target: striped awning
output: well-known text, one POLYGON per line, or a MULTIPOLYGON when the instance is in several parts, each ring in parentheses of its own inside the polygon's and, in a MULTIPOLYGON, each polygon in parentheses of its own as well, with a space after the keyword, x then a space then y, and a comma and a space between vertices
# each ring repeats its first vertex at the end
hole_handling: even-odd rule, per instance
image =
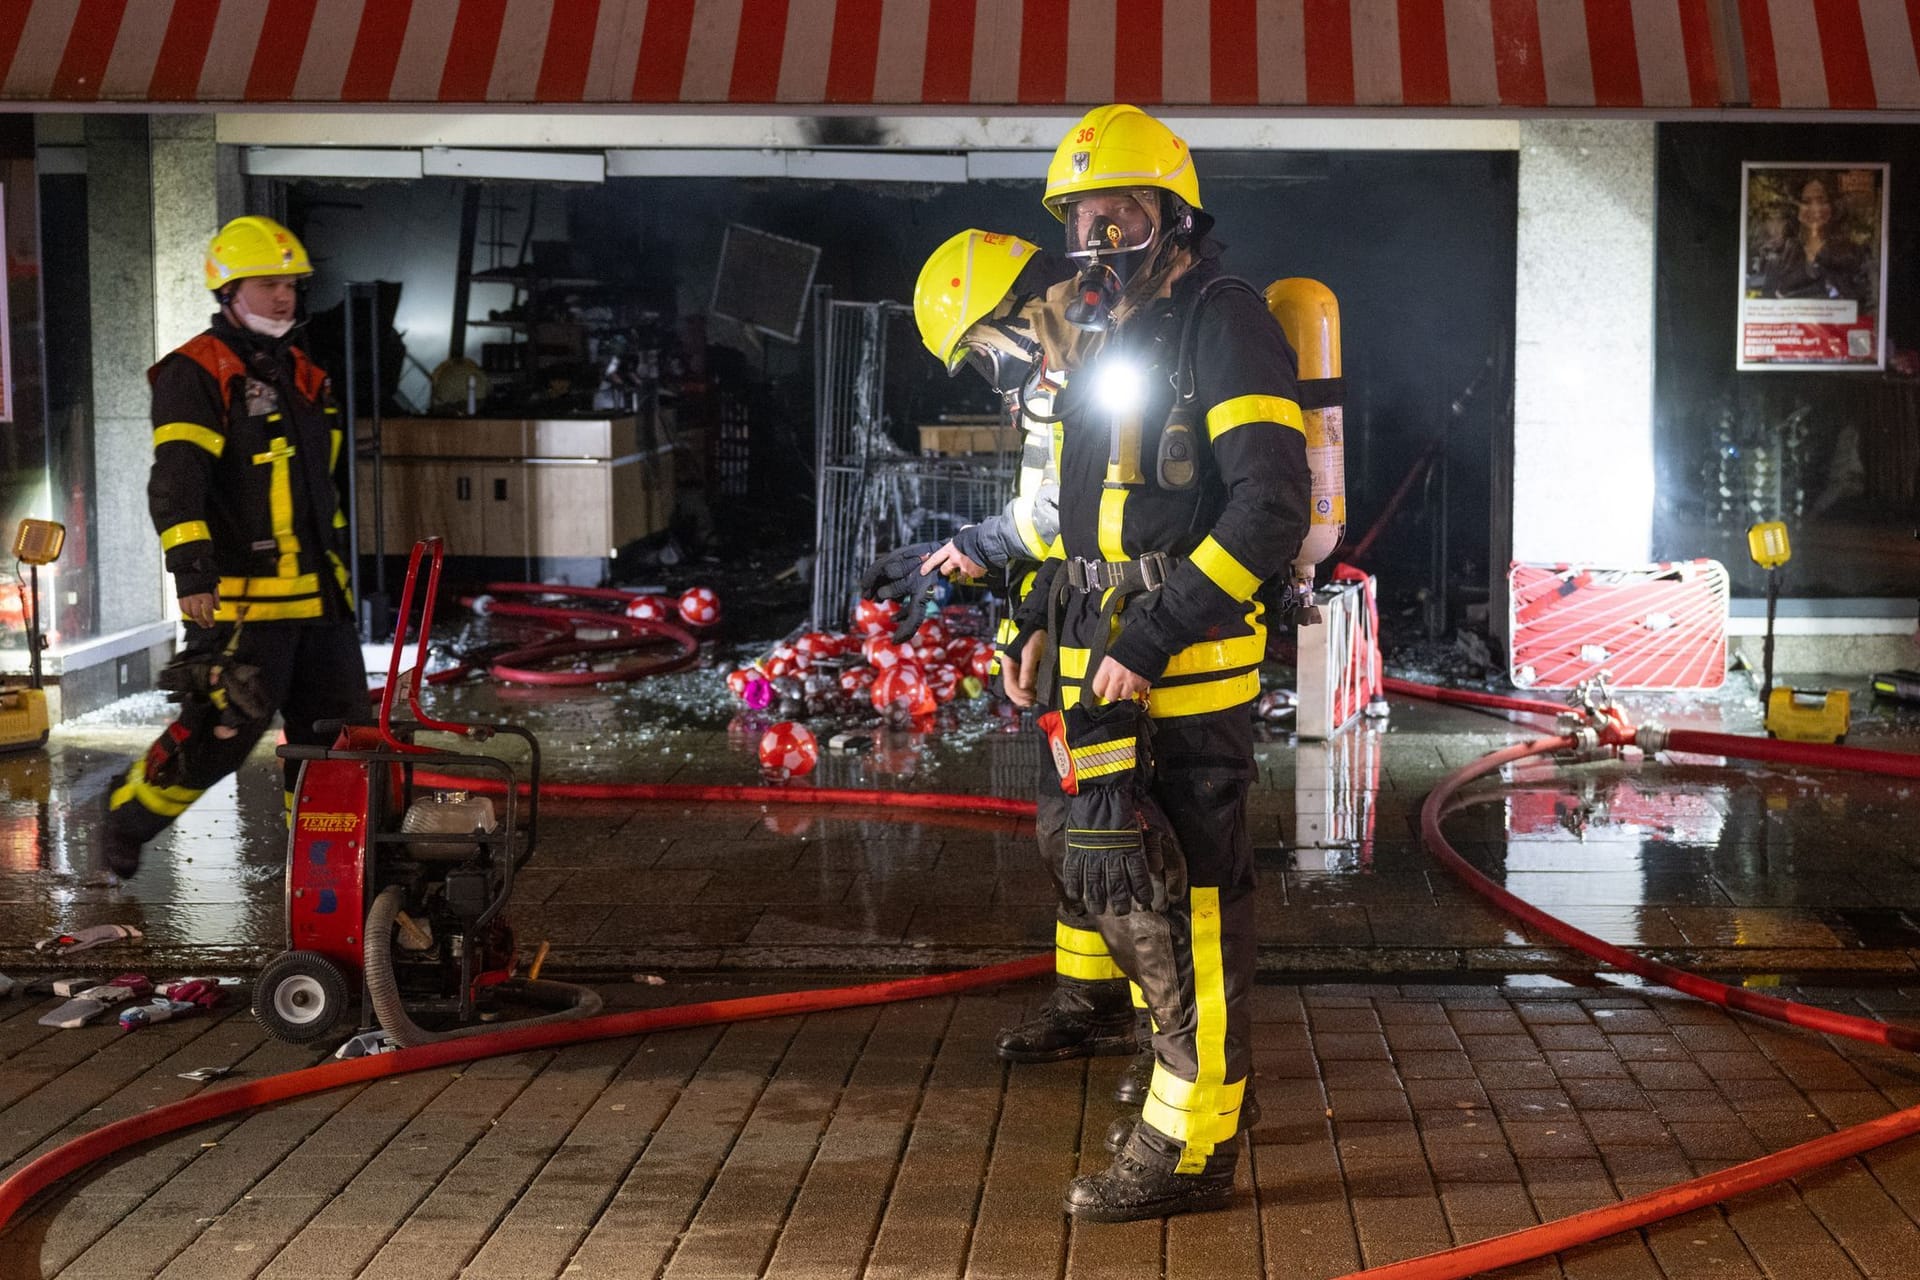
POLYGON ((801 107, 922 106, 1068 108, 1124 99, 1149 107, 1607 109, 1920 105, 1914 50, 1915 0, 1564 0, 5 0, 0 5, 0 98, 17 102, 269 104, 676 104, 801 107))
POLYGON ((1916 57, 1916 35, 1920 35, 1920 0, 1740 0, 1740 15, 1751 104, 1756 108, 1866 110, 1920 107, 1920 61, 1916 57))

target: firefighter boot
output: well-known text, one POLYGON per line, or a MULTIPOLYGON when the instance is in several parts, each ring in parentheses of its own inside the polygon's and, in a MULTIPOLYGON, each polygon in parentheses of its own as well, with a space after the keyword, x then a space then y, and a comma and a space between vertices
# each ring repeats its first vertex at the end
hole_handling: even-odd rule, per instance
MULTIPOLYGON (((1137 1112, 1120 1115, 1108 1127, 1103 1139, 1106 1149, 1117 1154, 1131 1136, 1141 1117, 1137 1112)), ((1261 1118, 1261 1113, 1257 1098, 1250 1087, 1244 1098, 1240 1116, 1239 1133, 1248 1133, 1257 1126, 1261 1118)))
POLYGON ((996 1049, 1001 1059, 1018 1063, 1048 1062, 1084 1057, 1133 1052, 1133 1013, 1125 979, 1089 981, 1057 976, 1054 991, 1039 1017, 1001 1031, 996 1040, 996 1049))
POLYGON ((1135 1108, 1143 1106, 1147 1096, 1156 1059, 1152 1046, 1152 1027, 1150 1015, 1145 1009, 1135 1008, 1135 1035, 1138 1048, 1123 1075, 1114 1088, 1113 1098, 1116 1103, 1135 1108))
POLYGON ((1234 1176, 1239 1150, 1237 1136, 1206 1157, 1196 1172, 1176 1172, 1182 1155, 1181 1144, 1140 1122, 1106 1171, 1072 1180, 1063 1203, 1067 1215, 1090 1222, 1124 1222, 1184 1213, 1226 1209, 1234 1197, 1234 1176))
POLYGON ((142 851, 142 841, 119 827, 104 796, 99 808, 93 851, 93 875, 108 884, 133 878, 138 873, 142 851))

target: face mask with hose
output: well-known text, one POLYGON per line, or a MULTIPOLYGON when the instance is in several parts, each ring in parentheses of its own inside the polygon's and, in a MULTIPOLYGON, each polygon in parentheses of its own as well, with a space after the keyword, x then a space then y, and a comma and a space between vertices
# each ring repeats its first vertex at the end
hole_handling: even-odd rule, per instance
MULTIPOLYGON (((1036 317, 1044 301, 1010 293, 991 312, 966 330, 963 353, 951 369, 972 368, 998 393, 1011 421, 1019 421, 1022 389, 1045 362, 1044 348, 1036 333, 1036 317)), ((921 561, 945 544, 937 540, 900 547, 877 559, 861 577, 861 597, 881 601, 898 600, 901 607, 894 640, 903 644, 919 625, 940 581, 940 574, 923 571, 921 561)), ((978 542, 980 525, 971 525, 958 531, 952 539, 957 549, 977 563, 995 563, 993 555, 978 542)))

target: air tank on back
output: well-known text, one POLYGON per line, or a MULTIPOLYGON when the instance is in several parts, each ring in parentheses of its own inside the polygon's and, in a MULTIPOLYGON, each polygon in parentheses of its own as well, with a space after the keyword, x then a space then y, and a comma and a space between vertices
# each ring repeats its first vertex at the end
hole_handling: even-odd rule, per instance
POLYGON ((1310 526, 1293 563, 1288 594, 1297 624, 1308 625, 1321 621, 1312 594, 1316 567, 1335 552, 1345 534, 1344 434, 1342 417, 1340 320, 1337 299, 1326 285, 1308 278, 1287 278, 1275 282, 1266 289, 1264 299, 1297 355, 1307 455, 1311 473, 1310 526))

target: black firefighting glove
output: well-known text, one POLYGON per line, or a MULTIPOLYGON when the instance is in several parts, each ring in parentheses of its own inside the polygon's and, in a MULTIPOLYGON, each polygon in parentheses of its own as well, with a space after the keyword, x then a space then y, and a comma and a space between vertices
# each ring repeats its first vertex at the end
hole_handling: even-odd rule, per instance
POLYGON ((1061 713, 1067 758, 1063 776, 1074 790, 1069 801, 1068 832, 1060 878, 1070 905, 1097 915, 1127 916, 1135 909, 1163 914, 1169 905, 1169 867, 1177 879, 1184 879, 1184 862, 1167 818, 1146 791, 1151 768, 1146 713, 1137 702, 1099 706, 1078 705, 1061 713))
POLYGON ((945 544, 937 542, 925 542, 896 549, 882 556, 867 569, 861 580, 860 589, 863 598, 881 601, 897 600, 901 602, 900 617, 894 636, 895 643, 904 643, 915 631, 924 619, 925 605, 932 596, 939 575, 921 570, 921 561, 945 544))
POLYGON ((237 729, 267 721, 275 710, 258 666, 236 660, 234 654, 226 650, 189 650, 177 656, 161 670, 155 683, 172 694, 171 700, 182 705, 200 701, 219 711, 219 723, 237 729))

